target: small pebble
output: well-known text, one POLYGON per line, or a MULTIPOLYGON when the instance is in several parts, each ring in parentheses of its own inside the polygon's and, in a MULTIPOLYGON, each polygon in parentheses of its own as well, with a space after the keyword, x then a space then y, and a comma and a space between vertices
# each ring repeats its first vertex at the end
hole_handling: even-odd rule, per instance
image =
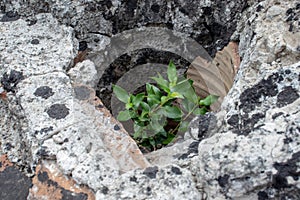
POLYGON ((119 129, 120 131, 120 127, 117 125, 115 125, 114 128, 114 130, 118 131, 119 129))

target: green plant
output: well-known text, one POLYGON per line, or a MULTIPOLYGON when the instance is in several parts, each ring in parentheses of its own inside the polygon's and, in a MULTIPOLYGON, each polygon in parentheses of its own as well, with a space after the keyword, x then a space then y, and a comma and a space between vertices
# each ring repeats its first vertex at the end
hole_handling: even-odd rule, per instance
POLYGON ((188 127, 188 119, 192 114, 196 115, 205 114, 209 109, 210 105, 217 101, 218 97, 214 95, 209 95, 204 100, 197 96, 193 87, 193 81, 182 77, 178 77, 176 67, 171 61, 167 70, 168 80, 164 79, 159 73, 157 77, 151 77, 155 81, 157 85, 146 83, 146 92, 140 93, 135 95, 127 93, 124 89, 116 85, 113 86, 113 91, 117 98, 125 104, 125 110, 120 112, 117 118, 120 121, 133 120, 134 126, 134 132, 132 136, 138 144, 150 150, 154 150, 170 143, 175 137, 176 133, 186 131, 188 127))

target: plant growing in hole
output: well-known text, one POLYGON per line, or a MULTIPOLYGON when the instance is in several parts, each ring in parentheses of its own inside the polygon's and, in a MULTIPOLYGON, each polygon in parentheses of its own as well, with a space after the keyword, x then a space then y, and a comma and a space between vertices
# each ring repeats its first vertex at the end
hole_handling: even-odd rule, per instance
POLYGON ((134 126, 134 132, 132 136, 139 145, 144 147, 149 151, 158 149, 172 142, 178 132, 186 132, 189 124, 188 119, 192 114, 197 115, 204 114, 209 111, 209 106, 218 100, 218 96, 210 95, 203 99, 197 96, 193 87, 193 81, 182 77, 178 77, 176 67, 172 62, 169 63, 167 71, 168 80, 164 79, 159 73, 157 77, 151 77, 156 83, 157 87, 155 85, 147 83, 146 86, 146 92, 139 93, 135 95, 127 93, 124 89, 116 85, 113 86, 113 91, 117 98, 124 103, 126 109, 118 114, 117 119, 121 121, 133 120, 134 126))

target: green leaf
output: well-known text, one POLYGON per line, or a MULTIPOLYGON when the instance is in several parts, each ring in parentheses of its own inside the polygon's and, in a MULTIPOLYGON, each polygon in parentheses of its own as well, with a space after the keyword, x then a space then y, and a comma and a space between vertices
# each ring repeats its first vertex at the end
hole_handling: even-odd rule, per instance
POLYGON ((141 137, 142 135, 142 139, 146 139, 149 138, 150 134, 148 136, 147 132, 142 132, 141 137))
POLYGON ((191 85, 192 87, 194 82, 192 79, 188 79, 188 80, 191 85))
POLYGON ((143 130, 143 127, 139 126, 138 124, 134 123, 134 133, 133 137, 134 139, 141 138, 143 130))
POLYGON ((158 77, 151 77, 152 79, 156 81, 160 88, 164 90, 165 92, 169 93, 170 91, 169 86, 169 82, 166 80, 158 73, 158 77))
POLYGON ((178 83, 178 84, 171 88, 172 93, 173 92, 176 92, 182 94, 183 94, 188 90, 192 87, 191 86, 188 80, 186 79, 182 81, 178 83))
POLYGON ((180 132, 186 132, 188 130, 189 122, 185 121, 183 121, 183 123, 182 121, 178 130, 180 132))
POLYGON ((149 121, 149 117, 148 116, 149 112, 144 110, 143 110, 139 118, 140 121, 149 121))
POLYGON ((120 86, 114 85, 113 86, 113 91, 117 98, 121 101, 125 103, 127 103, 130 97, 128 93, 122 88, 120 86))
POLYGON ((204 106, 209 106, 211 105, 218 100, 219 96, 214 95, 210 95, 206 97, 206 98, 199 101, 199 105, 204 106))
POLYGON ((164 131, 164 127, 166 123, 166 118, 164 116, 157 113, 153 113, 151 117, 150 127, 149 128, 154 131, 153 132, 154 134, 158 134, 159 132, 164 131))
POLYGON ((187 79, 183 76, 179 76, 177 82, 178 83, 183 81, 187 79))
POLYGON ((140 116, 139 119, 141 122, 148 122, 149 121, 148 117, 143 116, 145 117, 140 116))
POLYGON ((143 133, 139 132, 135 132, 133 136, 134 140, 135 139, 141 138, 141 134, 143 133))
POLYGON ((137 117, 138 117, 137 114, 137 112, 132 110, 129 111, 131 119, 133 119, 137 117))
POLYGON ((168 134, 167 137, 167 139, 162 142, 165 146, 166 145, 172 142, 175 137, 175 135, 173 134, 168 134))
POLYGON ((159 108, 160 104, 154 104, 152 105, 151 106, 151 110, 156 110, 158 106, 159 108))
POLYGON ((134 97, 132 101, 133 105, 136 109, 138 108, 140 104, 143 100, 145 96, 144 93, 140 93, 138 94, 134 97))
POLYGON ((152 138, 154 137, 150 137, 149 140, 150 144, 154 147, 155 147, 156 143, 154 139, 152 138))
POLYGON ((181 118, 182 116, 182 111, 176 106, 168 106, 161 108, 164 109, 166 117, 173 119, 181 118))
POLYGON ((139 125, 140 124, 134 123, 134 131, 137 132, 142 131, 140 130, 144 127, 139 125))
POLYGON ((162 96, 161 99, 161 105, 162 105, 168 101, 168 97, 166 96, 162 96))
POLYGON ((193 114, 198 115, 203 115, 207 112, 208 112, 207 108, 203 107, 201 108, 196 108, 193 112, 193 114))
POLYGON ((130 112, 127 110, 123 111, 122 111, 118 114, 117 119, 120 121, 126 121, 130 119, 131 119, 130 112))
POLYGON ((158 120, 153 120, 150 122, 150 126, 152 130, 153 130, 155 134, 160 132, 164 130, 164 123, 162 119, 162 121, 158 120))
POLYGON ((125 108, 128 110, 133 107, 133 104, 131 103, 126 103, 125 108))
POLYGON ((144 139, 148 139, 150 137, 154 136, 156 133, 156 131, 152 128, 151 123, 151 121, 148 125, 143 127, 143 129, 142 136, 140 136, 144 139))
POLYGON ((173 104, 171 103, 175 101, 175 99, 180 98, 182 97, 183 99, 183 96, 176 92, 174 92, 172 93, 167 96, 162 96, 161 99, 161 105, 165 106, 168 105, 173 104), (172 101, 170 101, 171 99, 172 101))
POLYGON ((152 89, 155 95, 161 96, 162 94, 160 90, 160 89, 153 85, 152 84, 152 89))
POLYGON ((143 110, 144 111, 145 111, 149 112, 150 110, 150 106, 145 102, 141 102, 140 104, 143 110))
POLYGON ((170 82, 170 86, 172 86, 176 85, 177 79, 177 72, 176 67, 172 61, 169 62, 171 63, 169 63, 167 71, 168 79, 170 82))
POLYGON ((179 98, 183 99, 184 98, 183 95, 179 94, 181 93, 176 92, 172 92, 170 95, 170 97, 175 98, 179 98))
POLYGON ((151 90, 151 86, 153 86, 149 83, 146 83, 146 90, 147 94, 152 93, 151 90))
POLYGON ((182 103, 181 103, 184 110, 189 113, 190 111, 191 113, 193 109, 197 106, 199 105, 197 104, 196 104, 190 101, 186 98, 182 100, 182 103))
POLYGON ((165 137, 167 137, 168 134, 167 133, 164 129, 160 132, 160 136, 161 135, 165 137))
POLYGON ((148 83, 146 83, 146 91, 148 95, 151 94, 155 94, 152 88, 153 85, 152 85, 148 83))
POLYGON ((162 95, 160 89, 155 86, 151 84, 147 83, 146 86, 146 90, 148 95, 151 94, 157 95, 161 96, 162 95))
POLYGON ((194 104, 198 104, 198 98, 197 94, 196 94, 194 89, 191 87, 185 91, 183 95, 190 101, 194 103, 194 104))
POLYGON ((160 104, 160 96, 152 94, 151 94, 147 96, 147 101, 150 106, 152 106, 154 104, 160 104))

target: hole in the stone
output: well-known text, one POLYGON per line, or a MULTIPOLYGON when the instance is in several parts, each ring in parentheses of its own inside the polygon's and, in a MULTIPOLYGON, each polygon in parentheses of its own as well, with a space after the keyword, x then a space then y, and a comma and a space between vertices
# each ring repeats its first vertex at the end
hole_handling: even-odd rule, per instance
MULTIPOLYGON (((98 84, 96 93, 103 103, 112 113, 116 117, 119 112, 125 108, 124 102, 120 108, 120 103, 115 103, 118 101, 112 93, 112 85, 120 85, 128 92, 135 95, 145 91, 145 83, 151 83, 148 78, 155 76, 163 67, 166 73, 167 66, 170 60, 174 62, 180 74, 185 74, 189 66, 190 66, 189 70, 194 67, 194 73, 191 69, 187 76, 193 77, 192 79, 198 88, 197 94, 202 98, 210 94, 209 87, 218 95, 221 91, 221 96, 224 97, 232 85, 236 70, 233 66, 236 64, 229 52, 233 49, 228 50, 223 54, 216 55, 214 62, 210 63, 203 59, 191 65, 189 62, 180 56, 167 51, 161 51, 150 48, 143 48, 145 49, 140 49, 121 55, 110 64, 105 70, 98 84), (209 69, 210 74, 206 74, 205 70, 209 68, 213 68, 215 67, 218 73, 214 74, 216 71, 209 69), (203 71, 197 69, 197 65, 201 65, 200 68, 207 68, 203 71), (215 84, 216 78, 216 77, 223 80, 215 84), (154 72, 154 74, 149 74, 149 72, 154 72), (208 75, 209 80, 205 79, 208 75), (158 66, 155 68, 152 66, 158 66)), ((131 122, 121 122, 129 134, 134 133, 132 120, 128 120, 131 122)), ((171 130, 178 125, 178 122, 174 121, 168 119, 165 128, 167 130, 171 130)), ((148 148, 143 145, 139 145, 140 149, 145 153, 162 147, 167 145, 156 146, 155 148, 148 148)), ((166 74, 162 73, 166 79, 166 74)), ((194 117, 190 117, 189 121, 193 118, 194 117)))
MULTIPOLYGON (((108 67, 100 79, 98 86, 97 96, 99 96, 103 103, 112 113, 116 117, 119 112, 124 109, 124 104, 122 108, 116 108, 116 99, 112 98, 112 84, 121 85, 130 93, 135 95, 136 93, 146 92, 146 88, 145 84, 150 83, 155 85, 153 79, 151 82, 150 77, 157 76, 157 72, 161 73, 166 79, 167 66, 171 59, 176 66, 179 74, 184 74, 190 64, 187 60, 171 52, 164 51, 160 51, 153 49, 146 48, 133 51, 128 54, 123 54, 112 63, 108 67), (137 79, 137 82, 133 81, 137 79), (125 86, 131 86, 128 88, 125 86)), ((167 123, 164 127, 166 131, 173 130, 177 127, 178 123, 179 122, 169 119, 168 118, 167 123)), ((131 123, 125 122, 121 122, 128 133, 134 133, 132 120, 131 123)), ((155 149, 140 148, 145 152, 150 151, 155 149)), ((157 148, 160 148, 164 145, 158 145, 157 148)), ((142 144, 140 147, 145 145, 142 144)), ((178 133, 176 131, 174 134, 178 133)), ((121 104, 117 102, 117 104, 121 104)))

